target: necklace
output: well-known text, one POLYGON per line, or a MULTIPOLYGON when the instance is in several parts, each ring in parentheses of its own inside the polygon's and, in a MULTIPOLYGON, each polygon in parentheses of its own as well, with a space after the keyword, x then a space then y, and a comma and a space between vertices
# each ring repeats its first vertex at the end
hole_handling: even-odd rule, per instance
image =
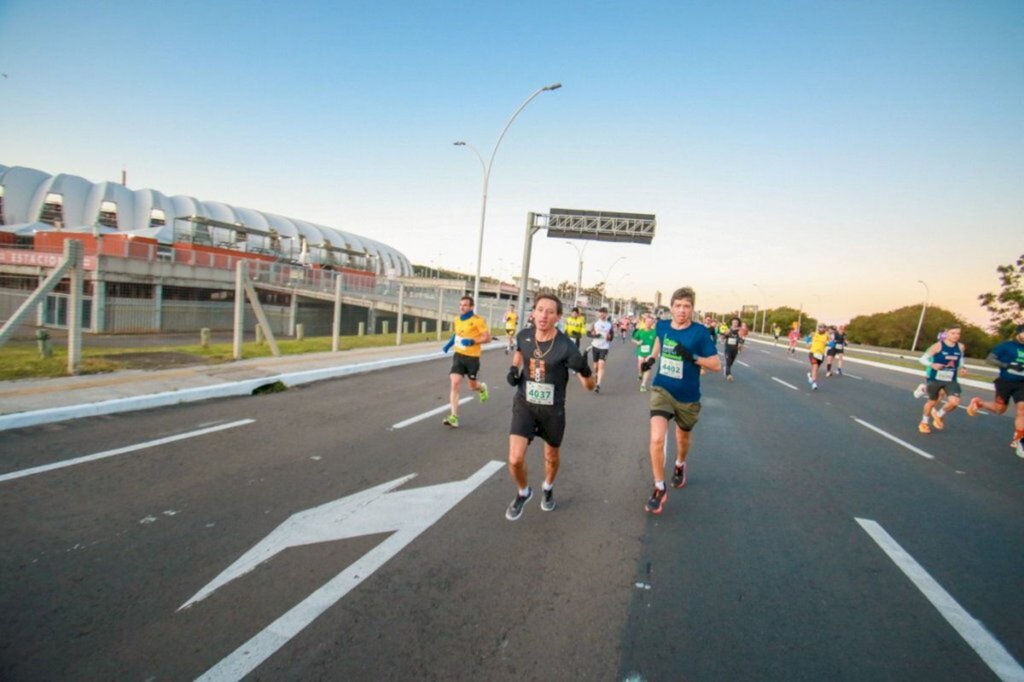
POLYGON ((534 358, 538 359, 542 359, 548 355, 552 349, 555 341, 555 335, 550 340, 548 348, 542 354, 541 349, 541 344, 540 340, 535 337, 535 342, 536 344, 533 353, 534 358))

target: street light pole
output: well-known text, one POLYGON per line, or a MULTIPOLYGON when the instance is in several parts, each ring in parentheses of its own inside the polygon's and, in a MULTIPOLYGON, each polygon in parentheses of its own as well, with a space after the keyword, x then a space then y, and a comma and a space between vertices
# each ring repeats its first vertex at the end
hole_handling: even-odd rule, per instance
POLYGON ((501 132, 493 149, 489 160, 485 165, 482 157, 474 147, 463 141, 455 141, 454 146, 466 146, 472 149, 480 160, 483 167, 483 182, 482 203, 478 245, 477 261, 473 295, 475 302, 479 294, 479 289, 483 238, 485 225, 489 178, 495 156, 502 140, 508 129, 519 114, 533 99, 543 92, 556 90, 562 87, 560 83, 556 83, 538 89, 525 100, 512 115, 501 132))
POLYGON ((754 283, 753 286, 761 293, 766 306, 762 314, 762 319, 761 334, 763 335, 765 331, 765 327, 767 311, 767 297, 762 288, 758 284, 754 283))
POLYGON ((573 243, 569 241, 564 242, 573 247, 578 252, 578 271, 575 291, 574 306, 578 306, 579 304, 580 293, 583 265, 583 254, 587 245, 589 242, 585 243, 582 249, 581 249, 573 243))
POLYGON ((624 256, 619 256, 612 264, 606 272, 598 268, 598 272, 602 274, 603 282, 605 285, 604 292, 602 296, 602 305, 604 305, 607 297, 607 287, 611 272, 615 265, 619 262, 627 258, 624 256))
POLYGON ((930 292, 930 291, 926 283, 922 280, 918 280, 918 283, 920 283, 925 287, 926 293, 918 323, 917 328, 911 349, 911 353, 915 351, 919 336, 921 330, 930 292))

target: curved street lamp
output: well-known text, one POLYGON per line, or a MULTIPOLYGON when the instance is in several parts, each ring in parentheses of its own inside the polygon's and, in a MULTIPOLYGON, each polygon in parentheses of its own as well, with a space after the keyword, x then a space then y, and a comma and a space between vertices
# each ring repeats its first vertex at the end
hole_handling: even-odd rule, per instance
POLYGON ((508 129, 519 114, 533 99, 543 92, 556 90, 562 87, 561 83, 556 83, 536 89, 516 110, 509 119, 499 136, 492 151, 489 161, 485 165, 482 157, 476 148, 464 141, 457 141, 452 144, 456 146, 465 146, 470 148, 477 156, 483 166, 483 183, 482 202, 476 270, 473 295, 475 302, 479 294, 479 289, 483 239, 485 223, 489 178, 495 156, 500 144, 508 129))
POLYGON ((930 291, 926 283, 922 279, 917 281, 924 286, 926 293, 918 323, 911 349, 911 353, 915 351, 919 336, 921 330, 930 292, 930 291))
POLYGON ((587 245, 590 242, 585 242, 582 249, 572 242, 567 240, 564 242, 572 247, 578 252, 578 269, 575 292, 574 306, 579 306, 580 291, 583 267, 583 254, 587 245))
MULTIPOLYGON (((757 284, 753 282, 753 285, 762 295, 765 304, 765 308, 762 313, 762 322, 761 331, 762 335, 764 335, 767 310, 767 297, 762 288, 757 284)), ((755 323, 755 329, 756 327, 756 321, 755 323)))

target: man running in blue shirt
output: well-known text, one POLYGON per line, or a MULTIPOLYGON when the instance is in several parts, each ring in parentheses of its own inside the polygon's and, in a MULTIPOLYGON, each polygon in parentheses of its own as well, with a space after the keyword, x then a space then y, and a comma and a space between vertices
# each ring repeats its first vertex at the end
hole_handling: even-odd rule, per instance
POLYGON ((677 453, 672 480, 673 487, 680 488, 686 484, 686 461, 691 439, 690 434, 698 420, 700 409, 700 372, 705 369, 712 372, 721 371, 721 363, 708 329, 692 319, 695 299, 693 288, 684 287, 673 292, 670 301, 671 319, 658 321, 652 355, 643 363, 642 370, 646 371, 658 360, 658 369, 652 384, 650 403, 650 434, 649 451, 655 488, 645 508, 648 513, 661 514, 667 497, 664 475, 666 460, 665 443, 669 421, 674 419, 677 453))
POLYGON ((1019 458, 1024 458, 1024 323, 1016 326, 1014 338, 996 346, 986 358, 987 362, 1000 368, 999 376, 995 380, 995 402, 985 402, 977 397, 972 399, 967 409, 968 416, 975 416, 980 407, 997 414, 1005 414, 1011 400, 1015 402, 1014 436, 1010 444, 1019 458))

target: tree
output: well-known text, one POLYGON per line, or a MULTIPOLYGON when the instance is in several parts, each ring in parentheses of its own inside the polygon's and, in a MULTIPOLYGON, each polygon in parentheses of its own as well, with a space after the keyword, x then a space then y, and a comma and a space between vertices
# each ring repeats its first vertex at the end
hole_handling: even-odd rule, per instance
MULTIPOLYGON (((847 330, 850 341, 854 343, 902 349, 908 349, 914 338, 921 310, 916 304, 883 313, 857 316, 850 321, 847 330)), ((940 331, 956 326, 962 329, 961 342, 965 344, 969 357, 984 358, 997 340, 978 327, 963 323, 954 313, 936 306, 929 306, 921 331, 918 346, 919 351, 934 343, 940 331)))
POLYGON ((1002 265, 997 267, 1001 289, 999 293, 985 293, 978 296, 979 300, 984 308, 990 313, 992 322, 990 329, 1001 338, 1005 338, 1011 335, 1016 324, 1024 321, 1024 255, 1021 255, 1014 264, 1002 265))

